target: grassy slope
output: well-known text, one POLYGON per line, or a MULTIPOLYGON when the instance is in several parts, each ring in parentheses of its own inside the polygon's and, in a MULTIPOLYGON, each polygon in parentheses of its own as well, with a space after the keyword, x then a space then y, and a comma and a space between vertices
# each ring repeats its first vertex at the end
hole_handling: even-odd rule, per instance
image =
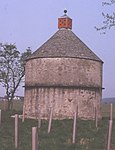
MULTIPOLYGON (((42 126, 38 133, 39 145, 39 150, 93 150, 103 150, 105 147, 106 140, 108 127, 108 122, 109 118, 107 117, 103 117, 103 119, 99 121, 99 126, 98 131, 95 127, 95 125, 94 121, 85 121, 77 120, 77 133, 76 144, 72 144, 72 128, 73 122, 72 120, 54 121, 53 122, 51 132, 50 134, 47 133, 48 123, 47 121, 42 121, 42 126)), ((10 118, 11 114, 15 114, 16 112, 17 111, 11 112, 2 111, 2 124, 0 128, 0 150, 15 150, 14 145, 14 118, 10 118)), ((19 148, 16 150, 31 150, 31 129, 33 126, 37 126, 37 121, 33 120, 26 120, 23 124, 19 118, 19 148)), ((112 145, 115 145, 115 119, 114 121, 113 128, 112 141, 112 145)), ((106 112, 108 111, 109 113, 108 106, 105 107, 103 106, 102 110, 106 112)), ((17 107, 18 111, 21 107, 17 107)), ((105 115, 109 115, 102 113, 105 115)))

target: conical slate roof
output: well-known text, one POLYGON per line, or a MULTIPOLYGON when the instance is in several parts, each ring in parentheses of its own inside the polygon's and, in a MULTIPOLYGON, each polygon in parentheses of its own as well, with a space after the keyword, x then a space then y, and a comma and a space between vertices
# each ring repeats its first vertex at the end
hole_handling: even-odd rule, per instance
POLYGON ((97 57, 95 53, 94 53, 79 39, 71 30, 65 29, 60 29, 46 42, 38 49, 31 55, 29 59, 40 58, 72 58, 90 59, 93 60, 99 61, 103 62, 102 61, 99 57, 97 57))

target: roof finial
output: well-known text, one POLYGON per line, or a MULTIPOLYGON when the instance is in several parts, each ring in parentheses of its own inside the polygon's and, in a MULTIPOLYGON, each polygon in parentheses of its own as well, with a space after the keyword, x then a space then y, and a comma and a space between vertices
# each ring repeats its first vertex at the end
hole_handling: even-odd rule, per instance
POLYGON ((64 9, 64 12, 66 16, 67 10, 68 9, 64 9))
POLYGON ((67 9, 64 9, 64 15, 62 17, 58 18, 58 28, 60 29, 64 29, 62 28, 67 29, 72 29, 72 19, 71 18, 67 16, 67 9))

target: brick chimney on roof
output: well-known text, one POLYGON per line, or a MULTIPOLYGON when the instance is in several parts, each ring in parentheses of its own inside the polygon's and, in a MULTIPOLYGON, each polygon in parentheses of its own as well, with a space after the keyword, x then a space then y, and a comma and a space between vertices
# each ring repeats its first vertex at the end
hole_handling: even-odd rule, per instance
POLYGON ((62 17, 58 18, 58 28, 61 29, 65 28, 66 29, 72 29, 72 19, 69 17, 68 17, 66 13, 67 13, 67 10, 64 10, 64 15, 62 17))

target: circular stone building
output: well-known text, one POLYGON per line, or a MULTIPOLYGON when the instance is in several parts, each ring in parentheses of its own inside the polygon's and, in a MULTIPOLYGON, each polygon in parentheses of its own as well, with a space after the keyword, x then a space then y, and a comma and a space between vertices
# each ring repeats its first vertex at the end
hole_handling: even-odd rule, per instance
POLYGON ((94 119, 95 115, 95 107, 97 108, 98 116, 100 116, 100 101, 102 98, 102 67, 103 63, 101 59, 94 54, 71 30, 72 28, 72 19, 67 16, 66 11, 63 16, 58 19, 58 26, 59 30, 46 42, 30 56, 27 60, 26 64, 25 85, 24 109, 25 117, 35 117, 39 115, 43 118, 49 118, 49 111, 52 107, 53 111, 53 118, 56 119, 72 118, 77 105, 78 107, 78 117, 85 119, 94 119))

